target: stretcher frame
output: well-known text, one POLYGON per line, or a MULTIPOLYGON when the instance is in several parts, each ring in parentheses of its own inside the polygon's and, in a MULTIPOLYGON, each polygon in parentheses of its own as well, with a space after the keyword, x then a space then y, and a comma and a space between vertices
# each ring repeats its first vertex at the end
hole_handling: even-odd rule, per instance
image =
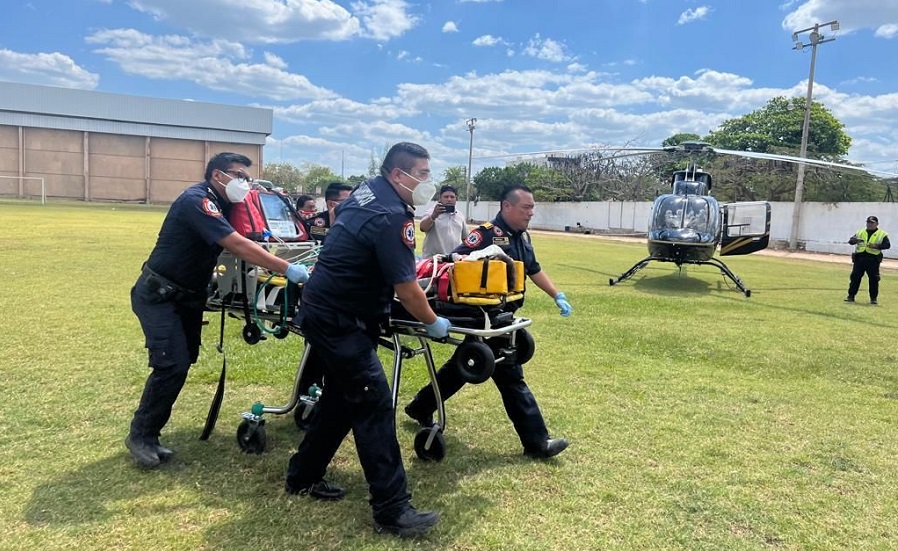
MULTIPOLYGON (((511 323, 497 328, 489 327, 480 329, 450 325, 448 336, 443 338, 430 337, 426 333, 425 326, 422 322, 391 318, 384 334, 378 340, 378 344, 393 352, 391 388, 391 403, 395 414, 398 404, 402 365, 404 361, 423 354, 437 406, 437 418, 430 427, 422 427, 415 436, 414 446, 417 456, 424 460, 441 461, 446 455, 444 432, 447 426, 447 417, 436 376, 436 368, 430 342, 463 346, 470 342, 463 337, 471 337, 480 342, 486 339, 509 335, 510 344, 514 348, 517 332, 523 330, 532 324, 532 320, 525 318, 514 318, 511 323), (417 346, 409 346, 401 341, 402 336, 411 337, 417 341, 417 346)), ((295 375, 291 394, 286 404, 278 406, 265 405, 261 402, 254 403, 250 411, 242 414, 243 419, 237 431, 237 441, 241 449, 249 453, 262 453, 266 445, 264 414, 285 415, 293 411, 298 425, 309 416, 317 401, 318 395, 305 394, 302 387, 304 370, 311 355, 311 344, 306 342, 295 375)), ((301 328, 291 325, 290 331, 302 336, 301 328)), ((495 357, 492 362, 503 361, 505 357, 495 357)))
MULTIPOLYGON (((468 369, 482 371, 478 380, 469 382, 482 382, 489 378, 496 363, 505 360, 505 356, 496 356, 491 350, 488 358, 483 356, 484 340, 508 335, 510 349, 515 350, 519 334, 533 323, 530 319, 513 317, 495 327, 485 307, 467 305, 459 310, 457 306, 453 313, 442 314, 450 320, 467 320, 468 325, 450 325, 448 337, 436 338, 428 336, 423 322, 395 317, 390 318, 377 343, 393 352, 391 388, 391 403, 395 413, 398 403, 403 360, 423 355, 437 406, 437 418, 430 427, 422 427, 415 436, 415 451, 420 459, 440 461, 445 457, 446 449, 444 434, 448 419, 437 381, 431 342, 469 348, 479 352, 466 360, 468 369), (458 317, 461 311, 483 317, 482 327, 470 327, 472 316, 458 317), (402 343, 401 337, 410 337, 415 344, 402 343), (484 361, 487 366, 475 365, 484 361), (473 343, 481 343, 475 350, 473 343)), ((261 322, 276 326, 274 330, 266 330, 280 340, 291 333, 302 336, 301 327, 285 322, 285 314, 293 315, 298 307, 301 286, 295 286, 297 300, 290 303, 283 298, 289 284, 284 277, 259 275, 260 268, 244 261, 225 250, 220 256, 214 279, 215 283, 206 304, 208 311, 221 311, 223 339, 224 315, 244 321, 243 338, 250 345, 263 340, 261 322), (271 289, 266 293, 260 292, 270 283, 271 289), (284 308, 292 308, 293 312, 285 312, 284 308)), ((237 430, 237 441, 240 448, 247 453, 261 453, 266 449, 265 414, 284 415, 294 412, 295 423, 302 428, 316 404, 321 390, 304 392, 303 375, 311 354, 311 344, 305 342, 287 403, 275 407, 256 401, 249 411, 241 414, 242 420, 237 430)), ((287 262, 313 263, 321 246, 314 242, 278 243, 258 243, 287 262)), ((213 429, 222 398, 225 378, 225 359, 218 388, 202 438, 206 440, 213 429)), ((431 299, 431 303, 441 315, 437 301, 431 299)), ((223 342, 219 341, 218 350, 224 355, 223 342)), ((514 314, 505 311, 506 318, 514 314)))

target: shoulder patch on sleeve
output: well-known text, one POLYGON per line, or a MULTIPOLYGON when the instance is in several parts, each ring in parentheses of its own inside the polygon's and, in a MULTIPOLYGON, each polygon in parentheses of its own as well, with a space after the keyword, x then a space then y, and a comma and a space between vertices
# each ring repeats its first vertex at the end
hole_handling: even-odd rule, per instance
POLYGON ((470 247, 476 247, 482 243, 483 237, 479 229, 474 229, 476 230, 471 231, 465 241, 465 244, 470 247))
POLYGON ((494 235, 498 237, 500 237, 504 235, 504 233, 500 227, 496 226, 493 229, 494 235))
POLYGON ((402 240, 408 247, 413 248, 415 247, 416 241, 415 225, 413 220, 407 220, 403 225, 401 230, 401 234, 402 240))
POLYGON ((218 206, 215 202, 208 198, 203 198, 202 203, 202 208, 204 213, 210 216, 217 217, 221 217, 222 214, 218 206))

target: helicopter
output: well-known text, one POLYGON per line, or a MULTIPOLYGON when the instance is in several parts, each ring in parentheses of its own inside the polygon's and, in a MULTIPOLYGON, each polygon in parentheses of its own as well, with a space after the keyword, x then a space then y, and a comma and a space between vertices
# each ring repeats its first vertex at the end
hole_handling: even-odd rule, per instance
MULTIPOLYGON (((716 266, 725 277, 730 279, 747 298, 752 294, 737 275, 721 260, 714 256, 719 246, 721 256, 750 254, 765 249, 769 245, 771 210, 770 203, 761 201, 721 204, 710 194, 713 182, 711 175, 690 162, 686 169, 675 171, 671 177, 671 193, 658 196, 652 206, 647 241, 649 255, 639 261, 618 277, 608 279, 612 286, 633 276, 652 261, 675 263, 679 269, 685 264, 716 266)), ((715 150, 703 142, 684 142, 678 146, 661 149, 668 151, 684 151, 688 153, 723 153, 724 150, 715 150)))
MULTIPOLYGON (((711 195, 712 179, 710 174, 697 168, 691 161, 685 170, 676 170, 671 177, 671 193, 660 195, 653 202, 647 236, 648 255, 618 277, 609 279, 609 285, 613 286, 631 277, 651 262, 673 262, 679 269, 685 264, 716 266, 748 299, 752 293, 737 275, 721 260, 714 256, 718 249, 720 256, 746 255, 763 250, 769 245, 771 212, 770 203, 764 201, 720 203, 711 195)), ((673 153, 725 155, 794 163, 804 163, 811 166, 852 170, 882 175, 895 176, 894 174, 867 169, 863 167, 784 155, 730 150, 715 148, 705 142, 687 141, 674 146, 659 148, 626 148, 635 153, 627 153, 621 156, 664 152, 673 153)))

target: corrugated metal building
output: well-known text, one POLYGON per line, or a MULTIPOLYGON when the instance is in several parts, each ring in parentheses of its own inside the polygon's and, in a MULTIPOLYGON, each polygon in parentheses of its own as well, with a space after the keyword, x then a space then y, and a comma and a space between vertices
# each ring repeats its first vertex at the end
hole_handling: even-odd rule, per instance
POLYGON ((123 201, 157 203, 171 202, 185 187, 202 179, 208 159, 220 151, 231 151, 245 155, 253 160, 256 176, 261 168, 263 147, 272 130, 273 111, 267 109, 133 96, 14 83, 0 82, 0 197, 40 197, 42 180, 46 196, 91 201, 123 201))

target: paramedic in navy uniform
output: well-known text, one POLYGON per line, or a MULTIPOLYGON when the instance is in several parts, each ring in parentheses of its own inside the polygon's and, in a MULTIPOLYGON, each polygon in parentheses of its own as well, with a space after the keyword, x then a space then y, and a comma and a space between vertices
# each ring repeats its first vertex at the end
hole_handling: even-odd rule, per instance
POLYGON ((360 185, 337 209, 337 215, 303 295, 297 319, 309 344, 317 350, 323 363, 326 384, 308 428, 289 464, 284 489, 289 493, 309 495, 317 499, 334 500, 344 498, 345 490, 323 479, 327 467, 350 429, 365 477, 376 531, 406 536, 419 535, 438 522, 438 513, 413 509, 397 438, 391 392, 376 352, 380 323, 388 318, 394 293, 405 309, 425 326, 428 335, 435 338, 448 336, 449 321, 434 314, 416 278, 414 206, 428 203, 436 191, 430 182, 429 153, 416 143, 397 143, 387 152, 379 176, 360 185))
POLYGON ((204 181, 187 188, 172 204, 162 224, 156 244, 131 291, 132 309, 138 318, 144 333, 152 371, 147 380, 125 444, 140 467, 150 469, 171 458, 172 452, 159 443, 160 432, 169 419, 174 404, 185 382, 189 368, 198 358, 207 287, 223 247, 246 261, 285 275, 293 283, 303 283, 309 278, 305 266, 292 264, 270 254, 257 244, 236 232, 227 219, 231 204, 242 201, 251 186, 246 172, 252 161, 243 155, 224 152, 214 156, 207 164, 204 181))
MULTIPOLYGON (((512 258, 523 262, 526 274, 536 286, 553 298, 563 317, 571 316, 572 308, 564 294, 558 291, 537 260, 526 229, 532 216, 535 204, 531 190, 524 185, 516 184, 505 188, 501 194, 500 213, 492 222, 484 224, 471 231, 464 243, 455 249, 454 253, 467 254, 494 244, 498 245, 512 258)), ((562 438, 550 438, 544 420, 534 397, 524 379, 523 368, 521 364, 500 362, 496 364, 492 379, 500 393, 507 414, 513 424, 523 446, 525 455, 536 458, 550 458, 562 452, 568 445, 568 441, 562 438)), ((432 426, 432 415, 437 406, 432 387, 428 385, 420 390, 410 404, 405 408, 405 412, 423 426, 432 426)), ((437 379, 442 399, 446 401, 466 384, 456 366, 455 353, 437 372, 437 379)))

